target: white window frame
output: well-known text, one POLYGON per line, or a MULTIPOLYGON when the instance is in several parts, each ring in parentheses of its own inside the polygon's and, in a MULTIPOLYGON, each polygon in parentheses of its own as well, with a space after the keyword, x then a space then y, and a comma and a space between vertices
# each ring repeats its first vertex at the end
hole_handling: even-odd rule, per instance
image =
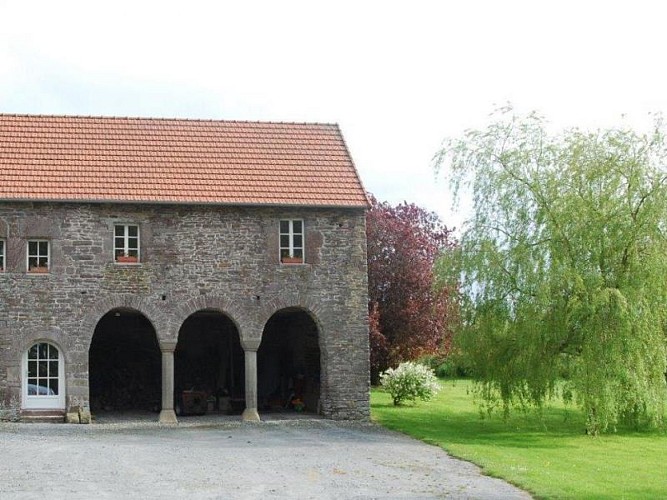
POLYGON ((42 274, 42 272, 34 271, 35 267, 41 268, 45 267, 47 273, 50 272, 51 267, 50 250, 50 241, 43 239, 30 239, 28 241, 26 255, 26 268, 28 273, 35 274, 42 274), (37 253, 31 253, 30 247, 32 242, 33 243, 37 244, 37 253), (46 243, 46 253, 41 253, 40 248, 42 243, 46 243), (30 267, 30 263, 31 259, 36 259, 37 266, 30 267), (46 259, 46 266, 40 266, 40 262, 42 259, 46 259))
POLYGON ((0 238, 0 272, 5 272, 6 270, 6 243, 4 239, 0 238))
POLYGON ((303 219, 281 219, 279 222, 279 257, 281 263, 290 264, 297 264, 305 262, 305 224, 303 219), (294 222, 300 223, 301 228, 301 232, 294 232, 294 222), (301 236, 301 246, 295 245, 295 236, 301 236), (288 223, 287 231, 283 231, 283 224, 288 223), (283 244, 284 237, 287 237, 287 245, 283 244))
POLYGON ((51 342, 46 340, 35 341, 23 354, 22 363, 22 409, 64 409, 66 388, 65 383, 65 361, 62 349, 51 342), (39 353, 39 347, 42 343, 48 345, 48 356, 44 359, 39 353), (50 390, 50 380, 58 379, 57 394, 52 394, 50 390), (35 364, 37 374, 33 368, 33 377, 29 377, 31 362, 35 364), (30 352, 37 345, 37 357, 30 357, 30 352), (52 372, 53 361, 57 362, 57 373, 52 372), (40 385, 46 381, 46 386, 40 385), (54 357, 54 351, 58 355, 54 357))
POLYGON ((140 228, 138 224, 114 224, 113 237, 113 254, 114 262, 118 264, 132 264, 139 263, 141 259, 140 253, 141 245, 141 239, 140 228), (131 227, 136 228, 136 236, 129 235, 131 227), (136 248, 130 248, 130 241, 136 239, 136 248), (120 235, 117 235, 117 228, 122 228, 124 234, 120 235), (122 239, 122 246, 117 244, 117 239, 122 239), (123 259, 128 259, 129 257, 130 260, 123 261, 123 259), (131 259, 136 256, 136 260, 131 259))

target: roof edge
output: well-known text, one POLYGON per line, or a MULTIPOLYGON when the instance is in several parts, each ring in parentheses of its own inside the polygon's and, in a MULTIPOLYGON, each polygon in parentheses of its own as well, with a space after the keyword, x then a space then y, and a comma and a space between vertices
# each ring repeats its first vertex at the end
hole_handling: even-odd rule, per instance
POLYGON ((372 204, 368 196, 368 192, 365 187, 355 163, 341 129, 338 123, 332 124, 334 125, 342 141, 345 151, 354 171, 357 180, 363 192, 364 199, 366 200, 366 209, 369 209, 372 205, 372 204))
POLYGON ((205 202, 201 201, 197 202, 139 200, 77 199, 60 199, 8 198, 0 198, 0 203, 7 203, 11 202, 20 203, 46 203, 69 204, 93 204, 132 205, 151 205, 198 206, 242 207, 292 208, 353 209, 360 209, 367 210, 370 205, 346 205, 324 204, 320 205, 308 204, 264 203, 236 203, 214 202, 205 202))
POLYGON ((171 117, 124 116, 109 115, 45 114, 17 113, 4 113, 0 112, 0 117, 32 118, 80 119, 85 120, 134 121, 163 121, 171 122, 184 121, 194 123, 217 123, 271 125, 314 125, 335 127, 340 131, 337 122, 318 122, 296 121, 248 120, 224 119, 210 119, 171 117))

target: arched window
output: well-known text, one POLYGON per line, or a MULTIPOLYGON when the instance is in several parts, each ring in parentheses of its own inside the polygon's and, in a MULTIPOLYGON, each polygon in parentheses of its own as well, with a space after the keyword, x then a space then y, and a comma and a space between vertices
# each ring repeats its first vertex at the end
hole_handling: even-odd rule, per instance
POLYGON ((24 355, 23 400, 23 408, 28 409, 61 409, 65 407, 64 360, 58 348, 48 342, 39 342, 31 346, 24 355))

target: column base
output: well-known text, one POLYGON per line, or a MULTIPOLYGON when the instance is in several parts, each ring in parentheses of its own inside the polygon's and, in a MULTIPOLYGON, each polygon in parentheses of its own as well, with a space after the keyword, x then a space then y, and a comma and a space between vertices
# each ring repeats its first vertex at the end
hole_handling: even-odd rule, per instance
POLYGON ((167 424, 172 425, 179 424, 175 413, 173 409, 169 409, 167 410, 161 410, 159 417, 159 422, 162 424, 167 424))
POLYGON ((256 408, 247 408, 243 411, 242 416, 242 420, 244 421, 255 422, 259 422, 260 418, 256 408))

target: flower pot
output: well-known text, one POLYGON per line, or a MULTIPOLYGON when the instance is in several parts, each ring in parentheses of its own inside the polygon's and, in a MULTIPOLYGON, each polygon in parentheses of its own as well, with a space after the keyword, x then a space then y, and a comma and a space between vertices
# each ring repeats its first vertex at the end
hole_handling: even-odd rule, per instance
POLYGON ((117 256, 116 258, 116 262, 123 263, 137 263, 138 261, 138 257, 136 256, 117 256))
POLYGON ((48 273, 48 267, 44 266, 34 266, 36 267, 31 267, 29 270, 30 273, 48 273))
POLYGON ((300 257, 282 257, 280 261, 284 264, 299 264, 303 263, 303 259, 300 257))

